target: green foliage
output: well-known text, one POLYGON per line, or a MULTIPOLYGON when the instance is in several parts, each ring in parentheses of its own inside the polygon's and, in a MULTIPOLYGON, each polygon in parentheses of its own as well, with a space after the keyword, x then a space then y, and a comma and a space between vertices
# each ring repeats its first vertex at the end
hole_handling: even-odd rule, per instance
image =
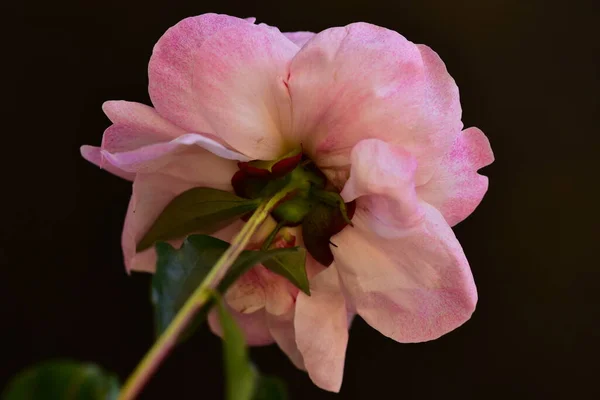
POLYGON ((178 238, 193 232, 210 234, 226 226, 243 215, 256 209, 260 203, 260 199, 246 199, 239 197, 232 193, 215 189, 203 187, 197 187, 189 190, 179 195, 171 201, 137 245, 137 251, 141 251, 151 247, 156 242, 178 238))
POLYGON ((226 400, 287 400, 287 395, 285 386, 278 378, 262 376, 251 363, 249 358, 245 340, 242 332, 234 320, 220 300, 219 299, 218 304, 219 317, 223 335, 223 353, 226 378, 226 400))
POLYGON ((297 252, 290 252, 277 255, 263 262, 263 265, 271 271, 280 275, 287 279, 302 291, 308 295, 310 295, 309 283, 305 267, 306 255, 306 250, 303 248, 297 248, 297 252))
POLYGON ((105 373, 98 366, 91 364, 83 364, 72 361, 49 361, 29 368, 19 374, 10 382, 2 396, 2 400, 113 400, 117 398, 119 390, 118 380, 114 375, 105 373))
MULTIPOLYGON (((227 242, 205 235, 191 235, 184 242, 179 250, 164 242, 157 243, 156 250, 158 255, 156 272, 153 277, 152 284, 152 298, 155 308, 155 317, 157 334, 162 333, 173 319, 179 310, 194 291, 202 282, 212 267, 229 246, 227 242)), ((284 270, 285 263, 294 263, 295 266, 304 268, 305 250, 295 248, 274 249, 263 251, 243 251, 218 286, 217 291, 222 294, 244 273, 250 268, 257 264, 275 260, 276 268, 293 277, 301 277, 302 273, 297 272, 293 274, 284 270)), ((197 319, 203 320, 212 305, 209 301, 200 312, 197 319)), ((307 286, 307 282, 302 282, 302 286, 307 286)))

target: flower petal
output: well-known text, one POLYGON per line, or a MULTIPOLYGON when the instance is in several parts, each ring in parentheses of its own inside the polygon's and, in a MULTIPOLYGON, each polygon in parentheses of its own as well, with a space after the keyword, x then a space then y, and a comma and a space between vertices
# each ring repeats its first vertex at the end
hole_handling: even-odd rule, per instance
POLYGON ((138 173, 133 186, 133 191, 123 229, 122 241, 125 263, 128 271, 132 270, 153 271, 155 267, 155 252, 152 248, 136 254, 136 245, 171 200, 181 193, 189 189, 202 186, 215 188, 223 190, 231 190, 230 179, 236 169, 235 162, 223 159, 205 150, 197 148, 175 158, 161 169, 159 173, 138 173))
POLYGON ((306 31, 299 31, 297 32, 284 32, 283 35, 284 35, 290 40, 298 46, 303 47, 310 39, 316 35, 315 33, 306 31))
POLYGON ((149 66, 149 91, 153 103, 160 114, 190 132, 207 132, 216 135, 237 150, 254 159, 273 159, 287 152, 281 132, 289 131, 291 122, 290 98, 284 80, 288 75, 288 64, 299 48, 280 33, 265 26, 255 25, 245 20, 222 15, 207 14, 196 17, 187 18, 168 30, 155 46, 149 66))
MULTIPOLYGON (((274 340, 273 339, 268 328, 266 320, 266 313, 263 309, 250 314, 240 313, 230 308, 229 309, 230 313, 244 333, 248 345, 253 346, 260 346, 272 344, 274 340)), ((211 331, 218 336, 222 338, 222 330, 219 321, 218 314, 214 308, 208 315, 208 321, 211 331)))
POLYGON ((490 164, 495 160, 488 140, 482 131, 477 128, 473 127, 465 130, 457 137, 452 147, 434 174, 431 180, 424 185, 417 187, 419 197, 436 207, 443 215, 450 226, 454 226, 470 215, 480 203, 488 188, 488 178, 477 173, 477 170, 490 164))
POLYGON ((325 172, 347 166, 350 150, 361 139, 378 138, 393 144, 400 144, 417 159, 416 182, 423 183, 428 180, 462 126, 458 90, 440 58, 427 47, 413 44, 397 33, 386 29, 365 23, 355 23, 342 28, 332 28, 319 33, 302 48, 291 63, 289 85, 293 106, 294 133, 296 138, 325 172))
POLYGON ((415 189, 414 177, 417 166, 415 158, 403 148, 389 144, 377 139, 365 139, 356 144, 351 153, 351 166, 350 175, 341 193, 344 201, 349 202, 359 198, 358 207, 362 209, 364 213, 368 213, 370 218, 366 220, 371 230, 384 237, 393 237, 401 235, 421 222, 423 214, 415 189))
POLYGON ((267 311, 266 315, 268 328, 272 336, 280 348, 289 358, 295 366, 299 369, 305 370, 302 354, 300 352, 296 343, 296 338, 294 324, 295 310, 292 306, 286 313, 278 315, 271 314, 267 311))
POLYGON ((304 361, 305 366, 313 382, 322 389, 334 392, 338 392, 341 386, 343 375, 345 355, 348 339, 348 318, 345 299, 340 290, 336 267, 333 263, 329 268, 317 275, 311 282, 311 297, 302 292, 298 294, 296 305, 295 324, 296 342, 304 361))
POLYGON ((379 236, 371 230, 370 215, 359 208, 353 220, 355 227, 345 229, 331 240, 338 246, 332 249, 341 280, 348 300, 365 321, 383 334, 400 342, 420 342, 434 339, 453 330, 469 319, 475 308, 477 297, 476 289, 467 260, 453 232, 437 209, 426 203, 421 204, 424 216, 420 224, 401 236, 390 239, 379 236))
POLYGON ((134 150, 140 147, 160 142, 170 141, 186 133, 186 132, 162 117, 151 107, 139 103, 123 101, 107 101, 102 105, 103 110, 107 116, 114 124, 106 130, 103 136, 102 149, 113 153, 134 150))
POLYGON ((248 161, 247 157, 224 147, 219 143, 203 135, 194 133, 190 133, 181 136, 169 142, 156 143, 145 146, 129 151, 117 153, 112 153, 106 150, 102 150, 103 157, 111 164, 125 171, 138 173, 161 172, 162 168, 181 158, 190 158, 190 162, 194 162, 193 157, 199 149, 205 149, 221 158, 231 160, 248 161))
POLYGON ((224 296, 229 306, 237 312, 247 314, 255 312, 265 307, 266 297, 266 292, 262 284, 262 280, 259 274, 258 275, 254 268, 249 270, 233 283, 224 296))
POLYGON ((135 173, 128 172, 116 167, 109 163, 104 162, 101 152, 101 148, 87 145, 80 146, 80 152, 83 158, 93 164, 117 176, 130 181, 133 181, 135 177, 135 173))

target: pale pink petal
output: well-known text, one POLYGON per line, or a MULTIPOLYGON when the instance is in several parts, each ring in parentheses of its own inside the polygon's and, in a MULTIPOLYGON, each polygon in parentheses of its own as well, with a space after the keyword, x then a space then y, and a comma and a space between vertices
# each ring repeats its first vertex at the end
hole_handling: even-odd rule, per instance
POLYGON ((434 174, 431 180, 424 185, 417 187, 419 197, 436 207, 442 214, 450 226, 454 226, 471 214, 480 203, 488 188, 488 178, 477 173, 477 170, 490 164, 494 161, 494 156, 488 140, 482 131, 477 128, 473 127, 465 130, 457 137, 452 147, 434 174))
POLYGON ((113 153, 134 150, 140 147, 160 142, 164 142, 172 140, 186 133, 184 130, 176 126, 162 117, 151 107, 139 103, 124 101, 106 101, 102 107, 104 112, 111 121, 114 124, 106 130, 103 137, 102 145, 102 149, 113 153))
POLYGON ((338 273, 333 263, 329 268, 317 275, 311 282, 311 297, 299 292, 296 304, 295 324, 296 342, 304 361, 305 366, 313 382, 321 388, 329 391, 338 392, 341 386, 343 375, 345 355, 348 339, 348 318, 345 299, 340 290, 338 273))
POLYGON ((224 297, 228 305, 237 312, 246 314, 253 313, 265 307, 266 299, 266 292, 262 284, 262 280, 259 274, 253 268, 236 280, 227 291, 224 297))
MULTIPOLYGON (((248 345, 253 346, 260 346, 272 344, 274 340, 268 328, 266 320, 266 312, 261 310, 248 314, 236 312, 228 307, 233 318, 244 333, 248 345)), ((218 336, 222 338, 222 331, 217 313, 214 308, 208 315, 208 321, 211 331, 218 336)))
POLYGON ((281 349, 289 358, 297 368, 305 370, 302 354, 300 352, 296 343, 295 329, 294 326, 295 308, 291 307, 285 314, 274 315, 267 312, 266 317, 269 330, 273 338, 281 349))
POLYGON ((136 245, 171 200, 176 196, 185 191, 194 187, 211 187, 222 190, 232 190, 230 180, 237 167, 235 162, 223 159, 205 150, 199 149, 189 153, 182 154, 161 169, 160 173, 140 173, 136 176, 123 230, 122 241, 125 263, 128 271, 133 270, 153 271, 155 267, 155 252, 152 248, 136 254, 136 245))
POLYGON ((368 138, 378 138, 390 143, 401 145, 417 159, 416 182, 423 183, 429 179, 448 148, 462 127, 458 90, 440 58, 427 47, 415 45, 397 33, 386 29, 365 23, 355 23, 342 28, 332 28, 319 33, 302 48, 291 63, 289 85, 293 106, 294 140, 301 141, 305 149, 330 178, 336 169, 348 167, 350 150, 358 141, 368 138))
POLYGON ((297 45, 297 46, 302 47, 313 37, 316 35, 315 33, 306 31, 299 31, 297 32, 285 32, 283 33, 286 37, 297 45))
POLYGON ((117 176, 130 181, 133 181, 135 177, 135 173, 128 172, 121 169, 109 163, 104 163, 101 152, 101 148, 87 145, 80 146, 80 152, 83 158, 89 162, 94 164, 99 167, 117 176))
POLYGON ((347 228, 331 239, 338 247, 332 247, 340 278, 349 302, 362 318, 381 333, 400 342, 420 342, 434 339, 455 329, 469 319, 475 308, 477 300, 477 292, 469 266, 461 247, 449 226, 437 209, 426 203, 421 204, 424 215, 421 224, 399 237, 390 239, 379 236, 371 230, 370 215, 359 207, 353 219, 354 228, 347 228))
POLYGON ((117 153, 112 153, 106 150, 101 151, 104 159, 111 164, 125 171, 140 173, 160 172, 167 165, 189 154, 205 149, 221 158, 230 160, 247 161, 249 160, 246 156, 228 149, 217 142, 201 134, 189 133, 167 142, 156 143, 141 147, 134 150, 117 153))
POLYGON ((423 214, 415 189, 414 177, 417 166, 415 158, 401 147, 389 144, 377 139, 366 139, 361 141, 352 149, 350 175, 341 193, 347 203, 360 197, 358 205, 364 212, 369 214, 368 224, 371 230, 384 237, 393 237, 401 235, 421 222, 423 214))
POLYGON ((285 153, 288 145, 281 134, 290 130, 291 122, 290 98, 285 82, 288 75, 288 64, 299 48, 281 34, 265 26, 255 25, 244 20, 221 15, 206 14, 197 17, 187 18, 168 30, 155 46, 149 67, 149 90, 153 103, 160 114, 190 132, 206 132, 216 135, 240 152, 252 158, 263 159, 273 159, 285 153))

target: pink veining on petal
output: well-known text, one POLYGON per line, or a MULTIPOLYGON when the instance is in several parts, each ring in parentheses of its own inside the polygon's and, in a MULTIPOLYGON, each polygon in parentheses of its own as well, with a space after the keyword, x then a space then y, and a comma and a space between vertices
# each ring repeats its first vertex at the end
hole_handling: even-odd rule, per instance
POLYGON ((289 131, 291 120, 290 99, 283 80, 288 74, 288 65, 298 48, 280 33, 266 27, 252 24, 247 21, 222 15, 206 14, 186 19, 169 29, 156 45, 149 66, 150 93, 153 103, 159 113, 189 131, 214 133, 238 151, 254 159, 273 159, 285 153, 285 146, 281 132, 289 131))
POLYGON ((294 139, 302 142, 311 157, 324 169, 344 168, 349 164, 350 151, 359 140, 370 138, 377 138, 403 147, 417 159, 416 182, 420 184, 429 179, 462 126, 457 88, 440 59, 431 51, 410 42, 396 32, 365 23, 355 23, 342 28, 332 28, 319 33, 302 48, 291 63, 289 85, 293 105, 294 139))
POLYGON ((472 127, 465 130, 457 137, 452 147, 429 182, 417 188, 419 197, 438 208, 448 223, 452 226, 460 222, 470 215, 480 203, 488 188, 488 178, 477 173, 477 170, 490 164, 495 160, 489 141, 479 128, 472 127))

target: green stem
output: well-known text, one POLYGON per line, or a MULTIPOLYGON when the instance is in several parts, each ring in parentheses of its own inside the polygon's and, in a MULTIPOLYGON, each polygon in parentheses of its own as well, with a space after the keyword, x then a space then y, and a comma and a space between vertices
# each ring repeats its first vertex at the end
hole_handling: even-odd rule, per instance
POLYGON ((264 251, 268 250, 279 231, 282 229, 285 224, 285 221, 281 220, 283 221, 279 221, 275 228, 273 230, 265 240, 261 246, 261 250, 264 251))
POLYGON ((177 314, 173 320, 141 361, 125 383, 119 395, 119 400, 130 400, 136 398, 144 386, 155 372, 160 364, 177 343, 179 337, 194 318, 196 313, 211 297, 212 293, 228 270, 248 244, 251 238, 268 216, 272 208, 289 193, 290 188, 284 188, 272 197, 262 202, 248 221, 232 241, 230 246, 223 254, 212 268, 203 281, 196 289, 177 314))

